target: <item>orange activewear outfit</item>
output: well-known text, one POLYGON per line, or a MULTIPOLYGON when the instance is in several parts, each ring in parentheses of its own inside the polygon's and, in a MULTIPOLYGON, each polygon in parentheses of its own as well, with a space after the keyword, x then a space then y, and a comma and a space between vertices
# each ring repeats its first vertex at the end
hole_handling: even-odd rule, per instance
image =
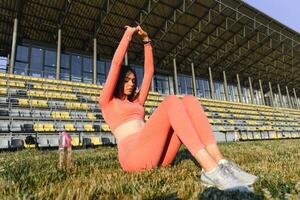
MULTIPOLYGON (((186 96, 181 100, 172 94, 171 96, 166 97, 146 123, 142 130, 124 138, 118 143, 118 155, 121 166, 125 171, 134 172, 153 168, 159 166, 165 166, 171 163, 174 159, 182 143, 186 146, 189 151, 194 155, 202 148, 208 145, 216 142, 210 125, 206 116, 198 100, 192 96, 186 96)), ((109 125, 113 132, 120 125, 133 119, 139 119, 144 120, 144 110, 143 105, 147 98, 154 70, 152 48, 149 43, 144 45, 145 59, 145 68, 143 81, 140 89, 140 93, 137 99, 132 102, 115 98, 113 94, 119 75, 123 59, 132 36, 131 32, 127 30, 124 35, 117 49, 113 58, 109 74, 99 99, 99 104, 105 120, 109 125)))

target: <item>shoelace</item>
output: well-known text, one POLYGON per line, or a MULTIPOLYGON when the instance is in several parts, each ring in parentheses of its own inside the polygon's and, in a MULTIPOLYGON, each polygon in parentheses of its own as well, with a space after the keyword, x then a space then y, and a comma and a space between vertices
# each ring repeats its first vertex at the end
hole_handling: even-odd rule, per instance
POLYGON ((231 178, 233 174, 233 173, 228 167, 223 164, 221 164, 220 167, 222 174, 224 177, 225 178, 231 178))
POLYGON ((230 161, 228 162, 229 168, 231 167, 240 172, 242 172, 242 170, 237 166, 238 165, 233 162, 230 161))

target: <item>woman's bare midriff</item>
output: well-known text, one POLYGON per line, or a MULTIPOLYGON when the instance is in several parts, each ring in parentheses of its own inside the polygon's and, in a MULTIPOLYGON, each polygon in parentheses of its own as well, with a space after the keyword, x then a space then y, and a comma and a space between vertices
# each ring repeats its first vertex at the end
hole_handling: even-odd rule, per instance
POLYGON ((127 137, 128 136, 138 132, 144 128, 145 122, 141 119, 135 119, 124 123, 117 127, 114 131, 114 135, 116 138, 118 144, 122 139, 127 137))

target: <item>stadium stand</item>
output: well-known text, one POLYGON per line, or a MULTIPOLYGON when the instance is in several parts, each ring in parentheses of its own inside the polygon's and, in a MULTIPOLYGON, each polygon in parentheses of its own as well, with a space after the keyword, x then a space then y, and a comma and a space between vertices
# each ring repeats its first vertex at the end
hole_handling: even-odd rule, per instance
POLYGON ((113 138, 110 134, 108 129, 100 130, 100 127, 103 126, 103 118, 97 104, 99 93, 102 87, 97 85, 52 80, 25 76, 4 74, 0 73, 0 86, 1 90, 0 97, 1 101, 0 110, 1 123, 0 128, 1 135, 0 140, 0 149, 27 147, 32 147, 32 144, 27 144, 27 137, 34 137, 36 142, 36 146, 41 148, 46 147, 58 147, 59 143, 59 132, 65 130, 69 132, 73 136, 73 146, 90 145, 96 146, 102 144, 102 139, 107 138, 111 143, 115 143, 113 138))
MULTIPOLYGON (((110 128, 103 120, 102 113, 98 106, 98 98, 107 75, 113 54, 116 48, 125 25, 138 24, 145 28, 151 37, 154 49, 155 71, 151 92, 145 104, 145 120, 148 120, 166 94, 195 94, 199 99, 208 117, 218 141, 244 141, 292 138, 300 138, 300 101, 299 97, 300 57, 300 34, 296 32, 240 0, 172 1, 145 1, 61 1, 19 1, 13 0, 0 2, 2 10, 0 33, 0 149, 10 149, 57 147, 60 131, 66 130, 71 134, 73 146, 94 146, 115 144, 115 139, 110 133, 110 128)), ((134 39, 125 60, 136 70, 139 81, 143 74, 143 46, 134 39)))
MULTIPOLYGON (((111 135, 109 126, 103 120, 101 112, 98 108, 98 97, 101 91, 102 86, 91 84, 76 83, 16 75, 0 74, 0 82, 6 84, 1 84, 1 91, 6 91, 1 93, 0 97, 2 102, 0 112, 2 122, 0 126, 1 135, 0 144, 0 149, 32 147, 32 143, 28 144, 27 137, 35 137, 37 142, 36 146, 40 148, 51 147, 58 147, 59 141, 59 132, 63 130, 70 132, 73 138, 73 146, 95 146, 103 144, 115 144, 114 137, 111 135)), ((203 98, 198 98, 208 117, 218 141, 239 141, 269 139, 294 138, 300 138, 300 112, 299 110, 232 102, 222 101, 203 98)), ((155 92, 151 92, 145 104, 145 109, 146 113, 145 120, 154 112, 159 103, 163 100, 164 96, 155 92)))

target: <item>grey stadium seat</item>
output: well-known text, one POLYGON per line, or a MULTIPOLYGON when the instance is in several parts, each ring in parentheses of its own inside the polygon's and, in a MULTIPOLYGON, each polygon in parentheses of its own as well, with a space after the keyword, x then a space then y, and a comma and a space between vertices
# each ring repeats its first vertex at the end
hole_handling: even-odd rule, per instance
POLYGON ((37 140, 38 146, 39 147, 49 147, 50 146, 47 138, 40 138, 37 140))
POLYGON ((16 122, 12 122, 12 124, 10 126, 10 131, 14 132, 18 132, 22 131, 21 124, 16 122))
POLYGON ((32 116, 33 118, 37 118, 37 119, 41 117, 41 114, 39 110, 33 110, 32 112, 32 116))
POLYGON ((45 111, 40 111, 42 117, 45 118, 51 118, 51 112, 47 110, 43 110, 45 111))
POLYGON ((9 130, 9 122, 8 121, 4 121, 0 123, 0 132, 8 132, 9 130))
POLYGON ((56 122, 56 124, 54 126, 56 131, 63 131, 64 129, 64 124, 62 123, 56 122))
POLYGON ((23 117, 31 117, 31 115, 30 110, 20 110, 20 116, 23 117))
POLYGON ((84 126, 83 124, 75 124, 75 127, 77 131, 85 131, 84 126))
POLYGON ((10 112, 10 116, 15 117, 19 117, 20 115, 20 114, 19 110, 16 109, 12 109, 10 112))
POLYGON ((49 139, 49 143, 50 147, 58 147, 59 145, 59 138, 58 137, 56 138, 51 138, 49 139))
POLYGON ((5 138, 0 138, 0 149, 9 149, 10 145, 9 146, 10 140, 11 139, 5 138))
POLYGON ((54 107, 52 108, 56 107, 56 102, 54 101, 48 101, 49 108, 50 107, 54 107))

